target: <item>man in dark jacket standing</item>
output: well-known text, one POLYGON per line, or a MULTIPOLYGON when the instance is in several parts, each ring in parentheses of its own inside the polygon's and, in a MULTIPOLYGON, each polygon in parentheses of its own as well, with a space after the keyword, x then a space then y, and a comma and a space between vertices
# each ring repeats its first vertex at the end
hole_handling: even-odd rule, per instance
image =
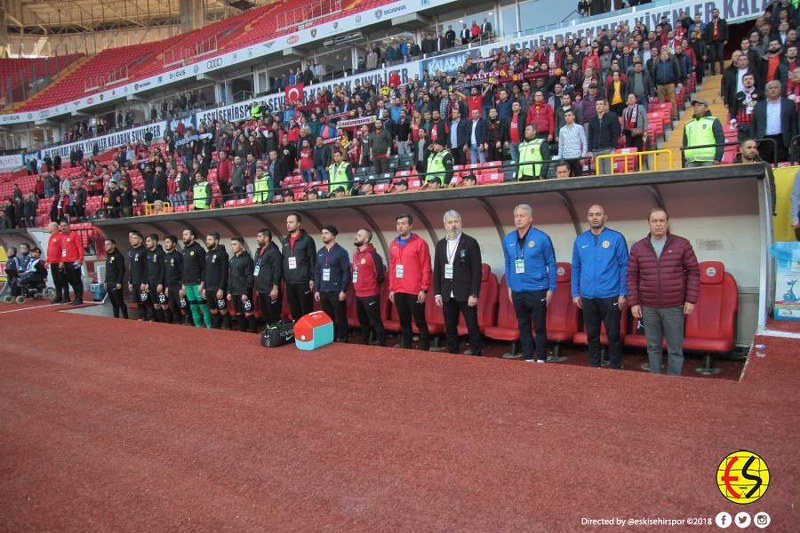
POLYGON ((719 9, 712 9, 712 20, 707 23, 704 30, 704 39, 706 42, 708 50, 708 58, 711 68, 711 75, 716 75, 716 66, 717 62, 721 73, 724 68, 724 48, 728 40, 728 26, 726 21, 720 18, 719 9))
POLYGON ((182 262, 183 266, 181 296, 185 297, 191 313, 194 326, 201 329, 204 323, 209 330, 212 325, 211 317, 208 308, 203 301, 204 272, 206 260, 206 253, 201 244, 197 242, 194 230, 186 228, 182 233, 183 248, 182 252, 182 262))
POLYGON ((478 324, 478 303, 482 272, 481 248, 474 238, 462 233, 462 217, 457 211, 449 210, 444 215, 443 220, 447 235, 436 244, 433 273, 433 285, 436 305, 443 308, 445 321, 445 333, 448 352, 458 354, 459 347, 458 324, 459 312, 463 315, 468 329, 469 348, 464 354, 471 355, 480 355, 482 348, 481 335, 478 324))
POLYGON ((642 320, 647 340, 647 348, 651 373, 662 374, 662 339, 666 338, 668 357, 667 374, 680 376, 684 359, 682 350, 685 316, 693 312, 699 295, 700 283, 699 265, 692 246, 687 239, 670 233, 668 213, 662 208, 655 208, 650 211, 648 218, 650 233, 632 246, 628 266, 627 280, 629 301, 633 317, 642 320))
POLYGON ((383 174, 389 171, 389 159, 393 142, 391 133, 384 128, 382 120, 378 119, 375 123, 375 131, 369 136, 370 156, 370 160, 375 164, 375 172, 378 174, 383 174))
POLYGON ((229 257, 224 246, 220 244, 220 235, 216 232, 209 232, 206 237, 207 250, 205 260, 203 294, 206 299, 208 308, 211 315, 211 327, 227 330, 231 327, 230 317, 227 307, 226 293, 228 288, 228 277, 229 257))
POLYGON ((349 255, 346 250, 335 241, 339 230, 333 225, 327 225, 322 228, 321 237, 323 245, 317 253, 314 275, 316 291, 314 295, 316 301, 321 303, 321 308, 334 322, 335 338, 337 342, 347 342, 347 336, 348 328, 346 312, 346 293, 350 278, 349 255))
POLYGON ((126 271, 124 255, 116 248, 116 242, 112 239, 105 239, 106 263, 106 271, 105 284, 106 290, 113 308, 113 314, 115 318, 119 318, 121 313, 123 318, 128 319, 128 314, 127 306, 123 296, 123 283, 126 271))
POLYGON ((313 311, 314 271, 316 256, 316 249, 314 241, 301 227, 303 218, 297 213, 292 213, 287 216, 287 229, 288 235, 283 239, 282 262, 283 274, 286 284, 286 291, 292 317, 295 321, 313 311))
POLYGON ((231 250, 233 254, 229 260, 230 271, 229 276, 229 293, 226 298, 234 303, 237 323, 240 331, 248 331, 252 333, 256 332, 256 323, 254 315, 254 306, 251 298, 254 281, 254 261, 246 252, 244 238, 236 236, 231 238, 231 250))
MULTIPOLYGON (((596 102, 597 116, 590 120, 588 130, 588 139, 589 157, 610 154, 616 146, 617 140, 621 132, 621 128, 618 117, 614 112, 609 110, 607 101, 599 98, 596 102)), ((606 174, 610 173, 611 167, 610 160, 606 159, 600 161, 600 174, 606 174)), ((594 165, 598 165, 597 160, 594 165)))
POLYGON ((137 303, 138 315, 139 320, 147 320, 147 308, 146 303, 148 295, 146 289, 146 251, 142 234, 137 231, 132 231, 129 235, 129 241, 130 247, 128 251, 129 263, 128 274, 129 272, 128 289, 137 303))
POLYGON ((268 326, 280 320, 281 302, 279 290, 282 276, 282 258, 281 253, 276 244, 272 242, 272 232, 267 228, 263 228, 258 232, 256 240, 259 247, 254 256, 254 277, 256 290, 259 296, 261 310, 268 326))

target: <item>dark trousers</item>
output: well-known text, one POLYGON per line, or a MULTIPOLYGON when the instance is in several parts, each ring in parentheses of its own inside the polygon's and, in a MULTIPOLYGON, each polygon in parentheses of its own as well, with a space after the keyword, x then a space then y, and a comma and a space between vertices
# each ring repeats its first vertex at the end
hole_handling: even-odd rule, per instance
POLYGON ((334 292, 320 292, 320 302, 322 310, 334 321, 334 337, 337 342, 346 342, 348 334, 348 326, 346 312, 346 301, 339 301, 339 291, 334 292))
POLYGON ((125 302, 122 288, 111 288, 107 291, 113 310, 113 315, 115 318, 119 318, 121 313, 123 318, 127 319, 128 315, 127 302, 125 302))
POLYGON ((464 165, 466 162, 466 154, 461 146, 456 148, 451 148, 450 151, 453 156, 454 164, 459 165, 464 165))
POLYGON ((395 293, 394 300, 394 304, 397 311, 401 327, 402 348, 411 348, 413 336, 412 327, 412 316, 419 330, 419 339, 420 337, 419 350, 428 351, 430 347, 430 336, 425 317, 424 304, 418 303, 418 294, 395 293))
POLYGON ((268 293, 263 293, 259 292, 259 301, 261 310, 267 325, 280 321, 281 302, 280 293, 275 302, 272 302, 268 293))
POLYGON ((578 177, 582 176, 583 172, 583 165, 581 159, 567 159, 566 162, 570 168, 570 172, 573 177, 578 177))
POLYGON ((298 284, 286 284, 287 297, 292 317, 295 321, 299 319, 303 316, 313 311, 313 294, 307 282, 298 284))
POLYGON ((621 311, 618 304, 618 297, 609 297, 611 298, 582 299, 584 320, 587 336, 590 361, 591 366, 598 368, 601 364, 601 346, 600 341, 601 323, 604 324, 608 339, 610 363, 611 368, 621 369, 622 349, 620 338, 620 323, 621 311))
POLYGON ((473 307, 468 306, 467 301, 457 301, 454 297, 443 303, 443 311, 445 323, 445 333, 447 348, 450 353, 459 353, 459 338, 457 329, 459 316, 459 312, 463 315, 467 326, 469 347, 470 351, 474 354, 480 354, 482 349, 482 341, 478 323, 477 306, 473 307))
POLYGON ((179 324, 183 323, 182 310, 180 300, 180 292, 181 288, 180 284, 175 286, 167 286, 167 292, 169 309, 172 314, 172 323, 179 324))
POLYGON ((63 301, 69 301, 69 285, 66 279, 66 275, 65 271, 59 269, 58 263, 54 263, 50 265, 52 277, 56 292, 56 299, 59 299, 63 301))
POLYGON ((83 285, 81 264, 69 263, 65 263, 65 269, 67 281, 74 291, 74 299, 82 302, 84 289, 83 285))
POLYGON ((547 343, 546 332, 546 289, 537 291, 512 292, 512 299, 518 323, 522 353, 524 359, 534 359, 534 353, 537 360, 545 360, 547 343), (531 325, 533 321, 533 329, 531 325))
POLYGON ((376 339, 379 345, 384 346, 386 342, 386 338, 385 331, 380 314, 380 306, 379 295, 363 297, 356 297, 356 308, 363 340, 362 341, 365 345, 369 340, 369 336, 372 329, 376 331, 376 339))
POLYGON ((229 180, 218 180, 218 184, 220 189, 220 191, 223 197, 223 201, 226 201, 232 199, 231 190, 231 185, 229 180))
POLYGON ((769 141, 759 143, 759 154, 762 159, 769 164, 773 164, 773 162, 783 162, 788 160, 788 152, 787 148, 784 144, 782 134, 778 134, 774 135, 765 135, 764 139, 773 139, 774 143, 769 141), (777 149, 777 155, 775 152, 777 149))
POLYGON ((374 165, 376 174, 383 174, 389 172, 389 157, 374 157, 374 165))
POLYGON ((724 46, 722 40, 708 42, 708 56, 712 75, 716 74, 716 64, 718 61, 720 74, 724 73, 724 46))

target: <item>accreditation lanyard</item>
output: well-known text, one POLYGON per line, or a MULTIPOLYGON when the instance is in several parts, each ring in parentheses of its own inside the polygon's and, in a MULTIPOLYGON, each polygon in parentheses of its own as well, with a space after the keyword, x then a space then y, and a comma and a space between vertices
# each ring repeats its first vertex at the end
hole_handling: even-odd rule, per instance
POLYGON ((397 240, 399 248, 399 258, 398 262, 395 266, 395 277, 398 279, 403 279, 404 275, 404 270, 403 255, 405 247, 410 243, 411 236, 410 234, 407 240, 406 238, 405 245, 400 244, 401 240, 398 236, 397 240))
POLYGON ((453 279, 453 265, 454 261, 458 248, 460 240, 460 233, 459 236, 451 242, 452 241, 447 241, 447 250, 446 248, 447 263, 444 269, 444 279, 453 279), (452 245, 452 253, 450 249, 452 245))
POLYGON ((329 267, 329 256, 331 250, 324 248, 323 257, 324 255, 324 263, 322 271, 322 281, 330 282, 331 278, 331 270, 329 267))
POLYGON ((525 234, 521 239, 518 236, 518 244, 516 252, 515 267, 515 274, 525 274, 525 243, 531 228, 529 227, 525 234))

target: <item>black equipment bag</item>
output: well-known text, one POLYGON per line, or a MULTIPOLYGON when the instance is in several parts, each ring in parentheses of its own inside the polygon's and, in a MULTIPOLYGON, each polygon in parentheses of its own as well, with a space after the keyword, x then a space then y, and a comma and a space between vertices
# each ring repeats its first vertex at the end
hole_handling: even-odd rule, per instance
POLYGON ((262 346, 267 347, 278 347, 294 341, 294 322, 287 320, 280 320, 280 321, 267 325, 261 339, 262 346))

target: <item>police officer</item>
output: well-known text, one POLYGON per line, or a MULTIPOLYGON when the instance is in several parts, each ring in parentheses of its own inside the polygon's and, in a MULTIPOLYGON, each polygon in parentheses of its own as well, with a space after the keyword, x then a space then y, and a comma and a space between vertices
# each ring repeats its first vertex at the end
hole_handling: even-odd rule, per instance
POLYGON ((115 318, 119 318, 121 313, 123 318, 128 319, 128 312, 127 305, 124 299, 123 290, 123 283, 125 279, 126 270, 124 257, 120 251, 116 248, 116 242, 112 239, 106 239, 104 245, 106 253, 106 260, 105 287, 113 309, 113 314, 115 318))
POLYGON ((270 175, 266 173, 264 167, 259 165, 256 169, 256 173, 254 181, 254 203, 267 203, 271 202, 274 194, 274 187, 272 187, 270 182, 271 180, 270 175))
POLYGON ((352 190, 354 179, 352 169, 349 163, 342 160, 342 155, 340 151, 337 150, 333 152, 333 163, 328 167, 329 181, 329 188, 332 192, 338 187, 343 187, 348 194, 352 190))
POLYGON ((459 312, 463 315, 468 329, 469 348, 464 354, 471 355, 480 355, 482 348, 481 334, 479 329, 477 309, 482 272, 482 263, 480 246, 474 238, 462 233, 462 220, 458 211, 450 210, 444 214, 443 219, 447 235, 437 243, 435 250, 433 277, 435 301, 437 306, 443 308, 445 321, 445 333, 448 351, 452 353, 458 353, 459 347, 458 324, 459 312))
POLYGON ((442 185, 448 185, 452 179, 453 173, 454 160, 451 152, 444 149, 443 141, 439 140, 434 140, 429 144, 430 153, 427 160, 425 183, 428 183, 438 179, 442 185))
POLYGON ((599 205, 592 205, 588 211, 587 218, 590 229, 577 237, 573 247, 571 281, 571 292, 573 301, 577 307, 583 309, 583 317, 587 334, 590 365, 598 368, 601 363, 600 330, 604 323, 609 346, 610 368, 621 369, 622 349, 620 338, 620 318, 626 307, 628 254, 626 241, 623 235, 606 227, 607 216, 603 207, 599 205))
POLYGON ((525 129, 525 140, 519 144, 519 167, 517 177, 518 181, 523 181, 546 178, 548 173, 548 162, 550 158, 549 145, 546 138, 536 136, 535 126, 529 124, 525 129))
POLYGON ((523 359, 528 362, 544 363, 546 359, 546 310, 556 288, 556 261, 554 249, 550 237, 545 233, 533 227, 533 208, 526 204, 518 204, 514 210, 514 222, 516 229, 505 236, 503 240, 503 247, 505 262, 505 272, 508 289, 508 298, 513 303, 518 323, 523 359), (530 325, 533 321, 533 331, 530 325))
POLYGON ((131 231, 129 234, 129 241, 130 247, 128 251, 129 265, 128 270, 129 274, 128 289, 137 303, 138 319, 142 321, 147 320, 147 310, 146 303, 149 296, 146 289, 146 272, 147 268, 146 261, 146 257, 147 251, 143 243, 143 237, 141 233, 137 231, 131 231))
POLYGON ((714 117, 708 109, 707 101, 702 99, 695 99, 691 101, 694 109, 693 116, 685 126, 683 137, 683 144, 687 149, 683 152, 687 167, 698 167, 711 166, 721 163, 725 139, 721 123, 718 118, 714 117), (695 146, 701 147, 691 149, 695 146))
POLYGON ((385 330, 380 313, 380 286, 385 279, 384 263, 371 242, 373 234, 369 229, 359 229, 354 238, 355 252, 352 259, 352 282, 356 299, 356 308, 362 335, 362 344, 368 344, 371 331, 374 328, 376 335, 376 343, 381 346, 385 346, 386 340, 385 330))
POLYGON ((205 179, 200 171, 197 171, 194 176, 195 179, 195 183, 193 187, 193 204, 194 210, 205 210, 210 207, 211 195, 211 188, 209 183, 205 179))
POLYGON ((335 329, 335 337, 337 342, 347 342, 348 326, 346 312, 346 292, 350 279, 349 256, 346 250, 335 241, 339 230, 333 225, 327 225, 322 228, 321 236, 323 245, 317 253, 315 268, 315 283, 316 291, 314 295, 315 300, 321 303, 322 310, 334 321, 335 329))
POLYGON ((238 236, 231 238, 231 247, 232 255, 229 261, 230 271, 228 300, 233 302, 236 314, 237 323, 240 331, 250 331, 251 333, 256 331, 256 323, 254 315, 254 304, 251 297, 254 283, 254 263, 252 258, 246 253, 244 239, 238 236))
POLYGON ((272 232, 267 228, 262 228, 258 233, 256 239, 259 247, 254 256, 254 269, 253 274, 261 308, 267 325, 272 324, 280 320, 281 302, 279 289, 282 276, 282 258, 280 250, 272 240, 272 232))
POLYGON ((164 294, 163 271, 163 251, 157 234, 150 234, 145 238, 146 258, 146 267, 145 290, 149 294, 145 305, 152 314, 154 322, 164 322, 164 312, 163 308, 169 306, 161 304, 166 304, 166 295, 164 294))
POLYGON ((230 329, 231 323, 227 307, 226 293, 228 280, 229 258, 224 246, 220 244, 220 235, 216 232, 209 232, 206 237, 206 245, 207 249, 205 259, 203 295, 206 299, 211 316, 211 323, 213 328, 230 329))
POLYGON ((313 239, 302 227, 302 217, 297 213, 290 213, 287 217, 287 236, 283 238, 282 263, 283 274, 286 284, 287 297, 293 320, 297 320, 303 316, 313 311, 314 271, 316 255, 316 247, 313 239))
POLYGON ((163 246, 163 275, 164 295, 167 299, 164 303, 165 321, 177 324, 183 323, 181 310, 182 308, 181 301, 186 302, 185 298, 180 297, 181 289, 183 269, 183 259, 178 247, 178 238, 173 235, 168 235, 164 237, 163 246))
POLYGON ((209 330, 212 325, 211 317, 207 307, 203 301, 204 276, 206 252, 201 244, 197 242, 194 230, 186 228, 182 233, 182 239, 184 246, 182 252, 182 261, 183 267, 181 296, 186 298, 195 327, 202 328, 204 324, 209 330))

